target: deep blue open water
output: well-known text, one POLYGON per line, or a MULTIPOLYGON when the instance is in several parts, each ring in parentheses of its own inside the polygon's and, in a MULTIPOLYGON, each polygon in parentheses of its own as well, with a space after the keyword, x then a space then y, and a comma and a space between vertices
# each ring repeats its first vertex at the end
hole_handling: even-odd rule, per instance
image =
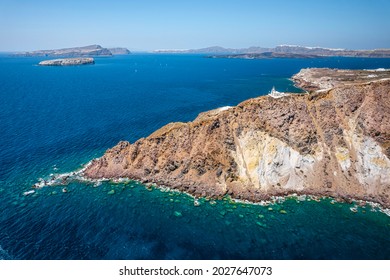
POLYGON ((390 259, 390 217, 369 207, 359 209, 358 213, 351 212, 347 204, 331 204, 329 198, 320 202, 291 200, 267 207, 234 203, 228 199, 213 202, 202 200, 200 207, 194 207, 192 198, 184 194, 148 189, 137 183, 120 184, 104 183, 100 185, 73 182, 68 186, 69 192, 63 194, 60 187, 44 187, 31 196, 23 196, 23 192, 31 190, 31 185, 53 173, 61 173, 76 170, 93 158, 98 157, 121 140, 134 141, 173 121, 191 121, 200 112, 227 105, 235 105, 247 99, 268 93, 274 85, 278 91, 298 91, 287 78, 305 67, 368 68, 390 68, 390 59, 336 58, 251 60, 229 59, 210 59, 195 55, 165 55, 138 54, 108 58, 96 58, 96 65, 72 67, 38 67, 39 58, 19 58, 0 55, 0 259, 390 259))

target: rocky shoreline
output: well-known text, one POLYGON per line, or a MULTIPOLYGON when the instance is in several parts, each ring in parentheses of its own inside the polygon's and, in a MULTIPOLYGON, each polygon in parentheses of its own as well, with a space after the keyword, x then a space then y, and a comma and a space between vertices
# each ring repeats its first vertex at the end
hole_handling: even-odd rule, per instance
MULTIPOLYGON (((306 201, 313 201, 320 202, 324 200, 330 200, 330 204, 343 203, 351 204, 350 211, 357 213, 359 208, 364 210, 368 205, 374 213, 378 211, 385 214, 390 217, 390 209, 376 202, 364 200, 354 199, 350 197, 335 197, 306 194, 305 193, 301 194, 294 193, 275 196, 268 196, 261 200, 257 201, 250 201, 246 199, 239 199, 230 197, 229 195, 221 197, 208 197, 197 196, 182 190, 162 185, 158 185, 148 182, 141 183, 140 181, 122 177, 113 179, 104 178, 100 179, 95 179, 87 178, 82 175, 86 169, 92 162, 89 162, 81 169, 77 171, 54 175, 48 180, 40 179, 39 182, 33 185, 33 190, 24 192, 23 195, 26 196, 35 193, 35 189, 37 189, 48 186, 63 186, 62 192, 67 192, 66 185, 71 182, 77 181, 75 182, 93 183, 94 187, 98 187, 104 182, 109 182, 112 184, 127 184, 131 182, 142 184, 149 190, 155 188, 163 192, 178 192, 186 195, 194 199, 194 207, 200 206, 199 199, 202 198, 207 198, 210 202, 210 204, 215 203, 214 199, 231 201, 235 203, 258 205, 265 207, 273 206, 284 202, 288 199, 294 199, 299 202, 306 201)), ((272 207, 267 210, 273 211, 272 207)))
MULTIPOLYGON (((49 178, 45 179, 41 178, 32 186, 32 190, 25 191, 22 196, 28 196, 35 193, 36 189, 40 189, 44 187, 49 187, 62 186, 62 192, 67 193, 67 185, 72 182, 94 183, 94 187, 98 187, 104 182, 109 182, 112 184, 126 184, 133 182, 144 185, 146 188, 151 189, 155 188, 163 192, 178 192, 193 198, 195 207, 200 205, 199 200, 203 196, 198 196, 182 190, 163 185, 159 185, 149 182, 143 182, 125 177, 111 179, 107 178, 95 179, 88 178, 83 176, 84 172, 93 162, 93 161, 87 163, 84 167, 79 170, 71 172, 59 174, 50 174, 49 178)), ((213 199, 225 200, 229 200, 235 203, 250 204, 263 206, 267 207, 282 203, 288 199, 294 199, 298 201, 312 201, 320 202, 323 200, 330 200, 330 204, 341 203, 346 203, 351 205, 350 210, 353 212, 357 212, 359 208, 365 209, 367 206, 371 206, 371 211, 378 211, 390 216, 390 209, 376 202, 364 200, 359 200, 348 197, 337 197, 313 195, 304 193, 301 194, 295 193, 276 196, 266 196, 262 199, 257 201, 252 201, 245 199, 233 198, 228 195, 224 195, 223 197, 203 197, 210 201, 210 203, 215 202, 213 199)), ((267 210, 272 211, 270 208, 267 210)))
POLYGON ((279 99, 264 96, 245 101, 235 107, 201 113, 193 122, 168 124, 146 138, 142 138, 133 144, 123 141, 105 153, 102 157, 91 162, 81 175, 90 179, 114 178, 126 178, 138 180, 144 183, 154 183, 187 192, 195 196, 222 197, 229 194, 232 198, 256 202, 267 200, 274 196, 299 195, 308 195, 332 197, 347 201, 360 200, 376 202, 389 209, 390 204, 390 110, 389 105, 390 71, 360 71, 323 69, 305 69, 292 78, 311 94, 292 94, 279 99), (327 84, 322 83, 322 77, 327 77, 327 84), (372 76, 380 72, 380 77, 372 76), (328 88, 332 81, 334 86, 328 88))
POLYGON ((64 59, 59 59, 47 60, 39 62, 38 66, 69 66, 84 65, 93 64, 95 63, 93 58, 62 58, 64 59))

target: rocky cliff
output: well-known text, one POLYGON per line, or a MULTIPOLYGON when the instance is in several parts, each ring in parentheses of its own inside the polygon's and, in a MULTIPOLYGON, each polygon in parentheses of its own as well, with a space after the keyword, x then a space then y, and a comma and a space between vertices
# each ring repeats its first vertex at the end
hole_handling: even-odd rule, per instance
POLYGON ((390 71, 355 71, 324 69, 305 69, 293 77, 297 84, 311 92, 306 94, 293 94, 277 99, 267 96, 247 100, 234 107, 225 107, 200 114, 193 122, 168 124, 147 137, 140 139, 134 143, 122 142, 106 152, 101 158, 93 160, 84 172, 84 176, 95 179, 127 177, 179 189, 196 195, 218 197, 228 194, 235 198, 259 201, 273 195, 284 195, 292 193, 323 195, 347 199, 353 198, 378 202, 389 208, 390 203, 390 71))
POLYGON ((117 47, 115 48, 111 48, 107 49, 113 54, 111 55, 124 55, 131 54, 131 52, 126 48, 117 47))

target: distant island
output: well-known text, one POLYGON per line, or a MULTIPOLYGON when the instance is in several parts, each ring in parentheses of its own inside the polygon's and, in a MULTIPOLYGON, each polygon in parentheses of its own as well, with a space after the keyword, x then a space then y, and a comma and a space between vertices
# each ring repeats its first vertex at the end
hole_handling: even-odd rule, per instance
POLYGON ((39 50, 35 51, 27 52, 14 53, 13 55, 17 56, 26 57, 46 56, 57 57, 81 57, 110 56, 120 54, 130 54, 129 50, 125 48, 110 48, 112 49, 104 48, 99 45, 90 45, 88 46, 80 47, 66 48, 50 50, 39 50))
POLYGON ((81 65, 94 64, 94 59, 92 58, 66 58, 62 59, 57 59, 41 61, 38 65, 43 66, 72 66, 81 65))
POLYGON ((154 53, 177 53, 210 54, 214 58, 220 57, 231 58, 255 59, 289 57, 294 58, 305 57, 309 58, 313 57, 361 57, 384 58, 390 58, 390 49, 360 50, 353 50, 329 48, 317 47, 309 47, 290 45, 281 45, 273 48, 253 47, 236 49, 232 48, 224 48, 219 46, 197 49, 165 49, 155 50, 154 53))
POLYGON ((271 52, 265 52, 263 53, 258 53, 238 54, 217 55, 211 55, 206 57, 211 58, 231 58, 250 59, 261 59, 282 58, 318 58, 322 56, 310 54, 285 53, 271 52))

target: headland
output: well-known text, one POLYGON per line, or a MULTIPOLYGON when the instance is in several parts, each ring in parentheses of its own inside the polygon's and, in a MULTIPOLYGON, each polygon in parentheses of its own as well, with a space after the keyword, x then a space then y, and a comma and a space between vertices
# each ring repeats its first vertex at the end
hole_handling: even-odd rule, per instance
POLYGON ((247 100, 234 107, 226 107, 202 113, 194 121, 187 123, 171 123, 132 144, 123 140, 99 158, 92 161, 83 171, 83 176, 93 179, 112 178, 129 178, 181 190, 197 196, 221 197, 227 194, 234 198, 255 202, 268 199, 272 196, 295 194, 326 196, 347 200, 356 199, 380 203, 384 207, 390 208, 390 94, 390 71, 385 69, 367 70, 304 69, 292 77, 296 84, 308 92, 304 94, 287 94, 280 98, 264 96, 247 100))

